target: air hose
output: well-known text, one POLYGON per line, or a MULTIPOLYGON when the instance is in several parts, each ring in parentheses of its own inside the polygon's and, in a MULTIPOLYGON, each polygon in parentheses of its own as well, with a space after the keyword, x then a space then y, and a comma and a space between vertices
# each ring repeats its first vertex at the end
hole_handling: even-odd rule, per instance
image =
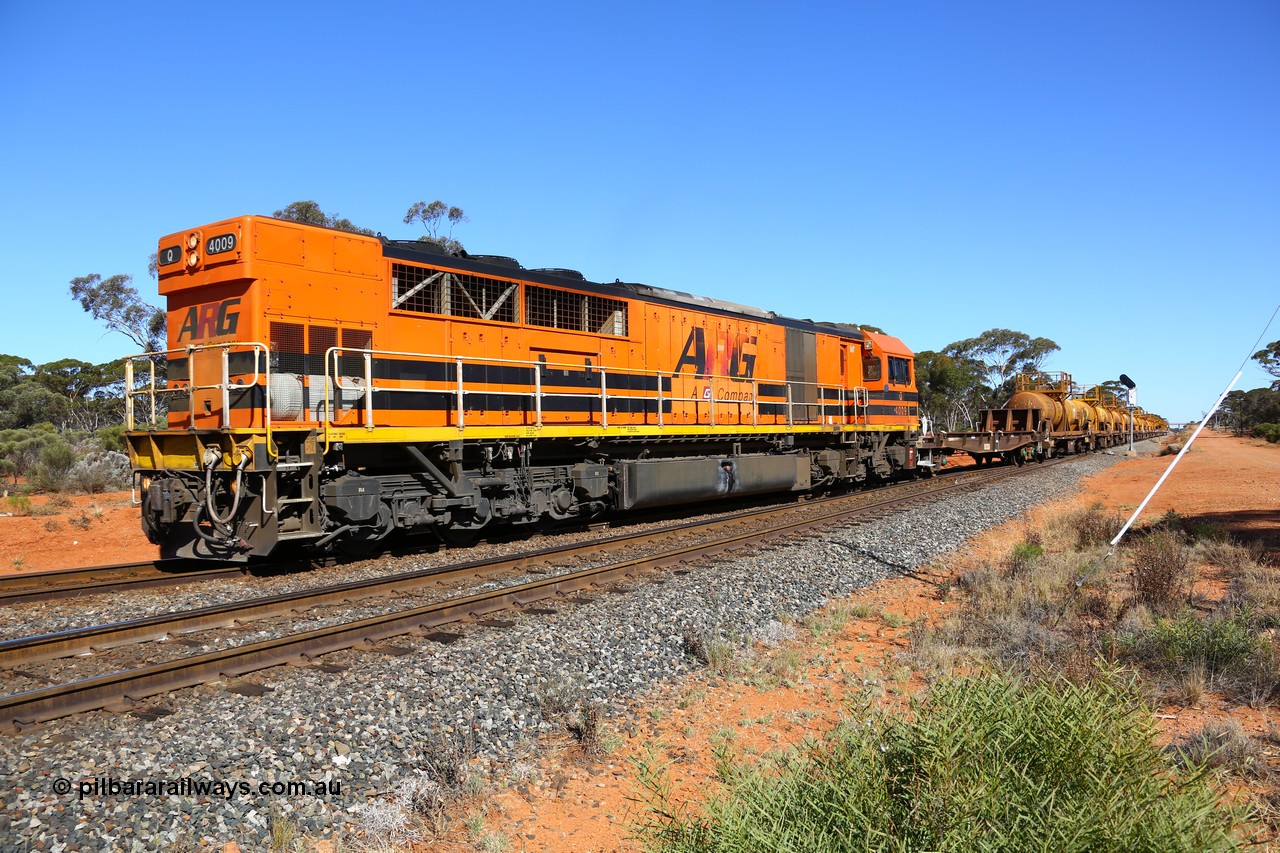
MULTIPOLYGON (((248 453, 242 453, 240 461, 235 470, 235 480, 232 489, 233 497, 231 505, 225 517, 219 514, 215 506, 212 479, 213 470, 221 459, 221 454, 212 448, 205 455, 205 476, 206 510, 209 519, 218 528, 227 529, 236 515, 242 494, 243 472, 250 459, 248 453)), ((228 535, 232 532, 228 529, 228 535)))

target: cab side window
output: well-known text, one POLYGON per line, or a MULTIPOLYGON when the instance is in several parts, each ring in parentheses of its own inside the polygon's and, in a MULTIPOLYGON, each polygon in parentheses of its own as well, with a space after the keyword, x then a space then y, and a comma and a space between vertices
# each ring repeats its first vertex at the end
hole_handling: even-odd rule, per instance
POLYGON ((911 382, 911 363, 909 359, 893 357, 889 356, 889 380, 891 384, 904 385, 909 385, 911 382))
POLYGON ((873 382, 880 381, 882 377, 882 360, 878 357, 863 357, 863 380, 867 382, 873 382))

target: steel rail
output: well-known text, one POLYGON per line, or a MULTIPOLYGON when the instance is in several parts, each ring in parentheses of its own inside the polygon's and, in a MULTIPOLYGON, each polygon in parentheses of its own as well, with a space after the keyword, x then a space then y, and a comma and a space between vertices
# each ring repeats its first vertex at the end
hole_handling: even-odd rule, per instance
MULTIPOLYGON (((266 564, 257 565, 240 563, 210 566, 210 561, 174 558, 61 569, 0 576, 0 606, 75 598, 98 594, 181 585, 185 583, 269 572, 279 567, 266 564)), ((849 494, 807 501, 806 505, 811 506, 830 500, 848 499, 849 494)), ((967 473, 965 469, 958 469, 941 476, 952 477, 967 473)), ((743 511, 748 514, 770 510, 765 508, 743 511)), ((909 487, 912 483, 903 483, 898 487, 909 487)), ((398 553, 403 549, 392 549, 389 553, 398 553)), ((566 530, 578 529, 571 525, 566 530)))
POLYGON ((526 606, 550 598, 605 584, 643 571, 669 567, 825 527, 864 513, 883 512, 956 491, 968 491, 1015 474, 1018 469, 997 469, 921 493, 896 496, 867 505, 847 507, 815 517, 787 521, 764 528, 734 532, 720 538, 650 555, 345 623, 231 648, 20 693, 0 698, 0 728, 15 730, 30 724, 86 711, 123 706, 152 696, 215 680, 228 679, 282 664, 296 664, 338 650, 375 643, 397 635, 428 632, 444 624, 477 618, 500 610, 526 606))
POLYGON ((208 562, 177 559, 167 559, 64 569, 0 576, 0 606, 72 598, 122 590, 155 588, 244 574, 244 566, 209 566, 208 562))
POLYGON ((153 571, 161 571, 160 566, 168 561, 154 560, 141 561, 39 571, 4 576, 0 577, 0 592, 13 588, 22 588, 52 583, 77 583, 112 577, 124 572, 153 571))
MULTIPOLYGON (((504 557, 477 560, 238 601, 112 623, 0 641, 0 668, 9 668, 26 663, 99 652, 122 645, 161 640, 175 636, 226 627, 245 622, 303 612, 314 607, 344 603, 468 579, 627 547, 639 542, 650 542, 691 530, 714 531, 770 517, 812 510, 830 502, 857 505, 834 510, 821 518, 841 518, 851 511, 870 511, 881 505, 971 485, 969 481, 952 477, 942 485, 937 481, 915 484, 925 488, 878 501, 876 493, 859 493, 807 503, 751 510, 708 521, 695 521, 598 540, 549 547, 504 557)), ((980 474, 982 483, 1001 474, 1002 468, 980 474)))

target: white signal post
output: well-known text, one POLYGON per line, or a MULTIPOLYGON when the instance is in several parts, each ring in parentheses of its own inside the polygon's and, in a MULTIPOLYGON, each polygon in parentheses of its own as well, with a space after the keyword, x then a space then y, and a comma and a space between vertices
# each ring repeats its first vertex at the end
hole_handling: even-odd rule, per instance
POLYGON ((1129 389, 1128 393, 1129 419, 1129 450, 1132 454, 1134 450, 1134 417, 1133 412, 1136 402, 1136 389, 1129 389))

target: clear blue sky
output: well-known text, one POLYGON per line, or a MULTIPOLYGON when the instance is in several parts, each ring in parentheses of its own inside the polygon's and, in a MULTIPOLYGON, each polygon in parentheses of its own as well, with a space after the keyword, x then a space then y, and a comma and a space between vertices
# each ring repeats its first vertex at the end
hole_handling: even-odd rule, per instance
MULTIPOLYGON (((102 362, 131 350, 125 338, 105 334, 66 294, 71 277, 126 272, 159 305, 145 262, 162 234, 244 213, 267 213, 303 198, 394 237, 421 233, 400 221, 411 202, 439 198, 464 208, 471 220, 454 233, 471 251, 513 255, 527 267, 567 266, 598 280, 637 281, 765 307, 791 316, 879 325, 922 351, 1002 326, 1052 338, 1063 347, 1046 366, 1094 382, 1126 372, 1139 382, 1139 403, 1176 421, 1199 417, 1230 379, 1280 299, 1280 3, 1250 2, 445 3, 41 3, 0 0, 0 145, 5 203, 0 206, 0 351, 44 362, 67 356, 102 362)), ((1240 388, 1264 386, 1270 378, 1250 362, 1240 388)))

